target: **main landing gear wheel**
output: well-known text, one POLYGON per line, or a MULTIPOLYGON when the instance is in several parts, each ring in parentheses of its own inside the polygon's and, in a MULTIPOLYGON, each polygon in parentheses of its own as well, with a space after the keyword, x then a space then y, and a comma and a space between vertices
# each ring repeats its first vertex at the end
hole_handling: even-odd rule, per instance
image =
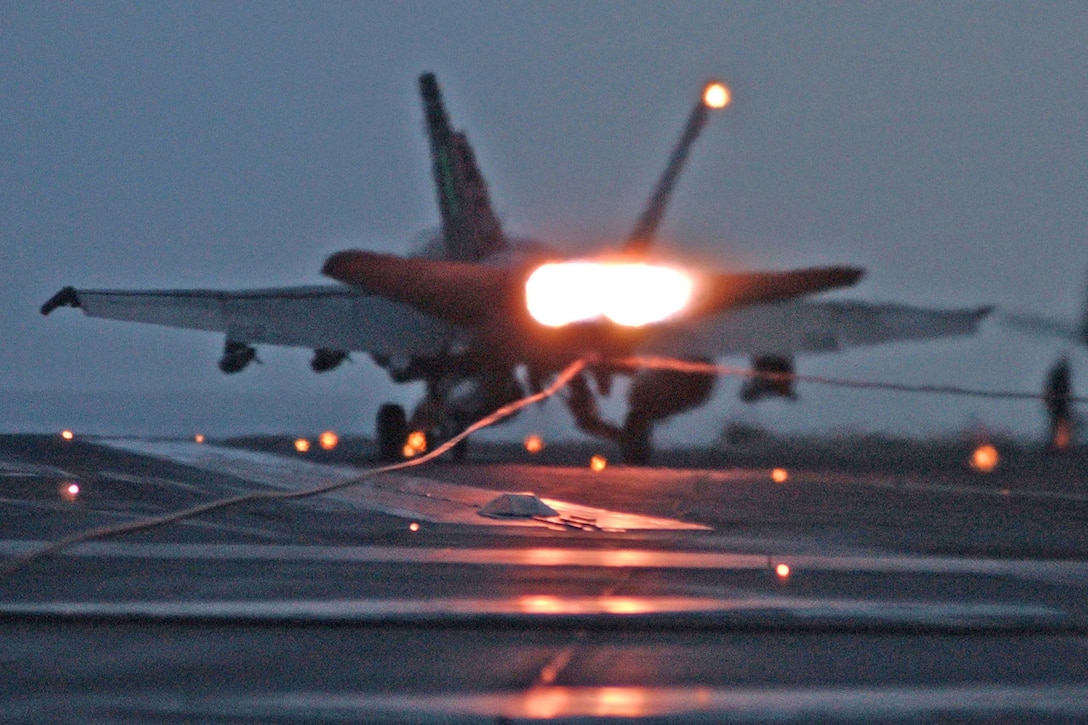
POLYGON ((403 450, 408 434, 408 428, 405 410, 402 406, 395 404, 384 404, 379 409, 376 421, 376 434, 380 460, 388 462, 397 462, 403 458, 403 450))
POLYGON ((625 464, 642 466, 649 463, 651 443, 650 436, 652 423, 648 418, 637 413, 629 412, 619 438, 623 461, 625 464))

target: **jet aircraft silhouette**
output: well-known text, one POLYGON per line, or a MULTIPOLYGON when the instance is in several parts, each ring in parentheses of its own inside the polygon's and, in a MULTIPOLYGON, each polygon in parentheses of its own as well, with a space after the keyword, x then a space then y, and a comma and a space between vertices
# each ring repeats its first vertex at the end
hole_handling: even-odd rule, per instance
POLYGON ((422 430, 433 440, 446 439, 477 418, 542 387, 573 360, 588 359, 588 367, 573 382, 565 401, 579 429, 618 443, 628 463, 648 461, 653 423, 703 404, 711 396, 713 376, 662 370, 633 370, 615 362, 636 353, 704 361, 730 354, 751 354, 756 370, 780 375, 750 378, 741 392, 747 402, 766 396, 792 396, 793 355, 802 352, 826 352, 854 346, 973 333, 986 310, 928 310, 899 305, 802 300, 810 294, 855 284, 863 270, 847 265, 772 272, 709 271, 664 264, 652 255, 653 242, 682 167, 711 110, 729 104, 728 88, 710 82, 692 111, 667 166, 626 243, 613 253, 571 260, 539 244, 507 237, 491 205, 488 189, 465 133, 451 126, 435 76, 426 72, 419 79, 442 229, 421 254, 409 258, 355 249, 339 252, 326 259, 322 272, 340 284, 236 291, 204 290, 89 290, 65 287, 41 307, 46 315, 62 305, 80 308, 89 316, 225 333, 225 346, 218 366, 225 373, 238 373, 256 358, 256 344, 313 348, 312 369, 318 373, 334 369, 353 352, 365 352, 397 382, 423 381, 427 392, 409 417, 399 405, 386 404, 378 411, 376 433, 382 458, 398 459, 410 431, 422 430), (618 376, 630 376, 627 414, 620 425, 602 419, 597 403, 618 376))

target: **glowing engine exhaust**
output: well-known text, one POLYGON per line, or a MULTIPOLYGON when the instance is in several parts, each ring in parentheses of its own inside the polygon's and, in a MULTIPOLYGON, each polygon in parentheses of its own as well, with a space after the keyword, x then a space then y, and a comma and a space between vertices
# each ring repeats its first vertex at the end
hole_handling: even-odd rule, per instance
POLYGON ((639 327, 667 319, 684 310, 691 301, 695 284, 691 276, 676 268, 640 263, 605 263, 578 261, 544 264, 533 272, 526 283, 526 302, 531 316, 545 326, 558 327, 577 322, 591 321, 604 317, 622 326, 639 327))

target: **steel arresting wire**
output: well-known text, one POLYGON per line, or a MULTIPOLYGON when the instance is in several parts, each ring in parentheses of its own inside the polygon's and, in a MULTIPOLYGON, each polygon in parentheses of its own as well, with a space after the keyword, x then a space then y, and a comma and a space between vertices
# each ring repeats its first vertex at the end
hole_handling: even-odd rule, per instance
MULTIPOLYGON (((1004 400, 1033 400, 1042 401, 1049 398, 1045 394, 1016 391, 998 391, 943 385, 893 383, 775 372, 766 372, 740 367, 654 356, 632 356, 613 361, 611 364, 622 368, 667 370, 685 373, 767 379, 773 381, 790 381, 853 389, 876 390, 924 394, 934 394, 1004 400)), ((1069 403, 1088 404, 1088 397, 1069 396, 1069 403)))
POLYGON ((490 426, 532 405, 556 394, 586 367, 586 360, 577 360, 562 371, 549 386, 538 392, 503 406, 424 455, 398 463, 368 470, 349 480, 295 491, 260 491, 221 499, 163 515, 149 517, 122 524, 95 528, 61 539, 14 558, 0 567, 0 577, 8 576, 38 560, 53 555, 78 544, 150 529, 178 522, 186 519, 250 502, 306 498, 357 485, 377 475, 398 471, 424 464, 448 451, 473 433, 490 426))
MULTIPOLYGON (((242 504, 257 501, 296 499, 314 496, 357 485, 375 476, 422 465, 440 456, 477 431, 495 424, 521 410, 556 394, 589 365, 596 364, 598 360, 580 359, 565 368, 547 388, 508 404, 474 423, 458 434, 426 454, 409 460, 365 471, 353 479, 296 491, 260 491, 218 500, 175 512, 146 518, 118 525, 95 528, 59 540, 14 558, 0 567, 0 577, 10 575, 35 561, 82 543, 150 529, 242 504)), ((632 356, 607 362, 608 367, 615 368, 667 370, 695 374, 786 380, 845 388, 1011 400, 1047 400, 1047 395, 1012 391, 995 391, 943 385, 907 384, 758 371, 746 368, 654 356, 632 356)), ((1069 403, 1088 403, 1087 397, 1069 397, 1069 403)))

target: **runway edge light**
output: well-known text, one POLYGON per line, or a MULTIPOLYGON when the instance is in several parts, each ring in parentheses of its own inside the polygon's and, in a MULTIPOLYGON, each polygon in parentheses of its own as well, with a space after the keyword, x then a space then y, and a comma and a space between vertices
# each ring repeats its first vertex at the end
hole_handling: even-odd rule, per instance
POLYGON ((995 446, 988 443, 977 446, 971 455, 970 466, 973 470, 983 473, 989 473, 996 469, 1000 461, 1000 456, 995 446))

